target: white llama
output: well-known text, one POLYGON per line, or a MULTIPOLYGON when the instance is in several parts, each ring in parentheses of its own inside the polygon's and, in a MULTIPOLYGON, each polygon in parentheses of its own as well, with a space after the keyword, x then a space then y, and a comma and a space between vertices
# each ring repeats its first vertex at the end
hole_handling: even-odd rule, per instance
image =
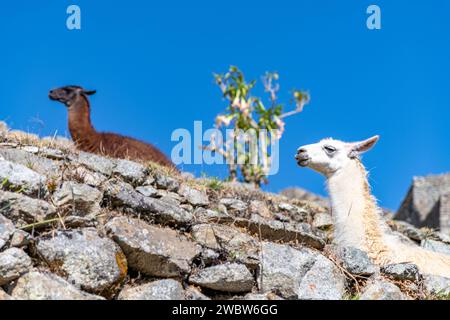
POLYGON ((327 179, 327 185, 331 200, 332 214, 335 227, 335 240, 338 245, 355 247, 366 252, 378 265, 409 262, 417 265, 421 273, 442 276, 450 278, 450 256, 430 251, 417 246, 405 244, 392 232, 381 216, 381 210, 377 207, 375 198, 371 195, 367 177, 367 173, 359 158, 360 154, 372 148, 379 138, 377 135, 364 141, 351 143, 347 143, 332 139, 324 139, 318 143, 300 147, 295 158, 300 166, 310 168, 324 175, 327 179))

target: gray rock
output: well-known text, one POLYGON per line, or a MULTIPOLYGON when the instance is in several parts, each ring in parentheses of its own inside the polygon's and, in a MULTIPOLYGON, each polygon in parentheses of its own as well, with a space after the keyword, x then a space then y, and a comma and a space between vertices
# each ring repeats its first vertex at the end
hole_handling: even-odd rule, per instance
POLYGON ((218 252, 208 248, 204 248, 201 250, 200 257, 203 264, 204 265, 208 265, 216 263, 220 259, 220 255, 218 252))
POLYGON ((393 230, 397 231, 411 239, 417 241, 421 241, 424 237, 423 233, 417 228, 408 223, 404 221, 390 221, 390 224, 393 230))
POLYGON ((93 216, 82 217, 78 216, 73 216, 69 215, 71 216, 66 216, 64 219, 64 225, 68 228, 73 228, 71 229, 79 228, 96 227, 98 224, 97 218, 93 216))
POLYGON ((400 242, 405 244, 409 246, 417 246, 417 242, 414 240, 413 240, 402 233, 396 231, 392 231, 392 235, 397 238, 400 242))
POLYGON ((29 151, 26 150, 3 148, 0 149, 0 155, 6 160, 16 164, 21 165, 30 169, 36 172, 41 175, 48 177, 58 177, 60 174, 60 162, 51 160, 47 158, 40 157, 30 152, 32 148, 39 151, 39 148, 32 146, 28 146, 29 151))
POLYGON ((413 182, 400 208, 395 216, 395 220, 403 220, 420 227, 426 226, 433 228, 437 228, 446 233, 450 232, 450 205, 448 205, 450 190, 450 173, 436 175, 431 175, 424 177, 414 177, 413 182))
MULTIPOLYGON (((224 205, 219 203, 217 206, 216 210, 221 213, 224 214, 229 215, 228 212, 227 207, 224 205)), ((234 216, 233 218, 235 218, 234 216)))
POLYGON ((323 230, 327 230, 331 228, 333 225, 333 221, 331 215, 327 213, 317 213, 314 217, 313 223, 313 227, 323 230))
POLYGON ((22 149, 20 150, 23 150, 29 153, 36 154, 39 152, 39 147, 35 146, 24 146, 20 148, 22 149))
POLYGON ((202 224, 197 225, 193 226, 191 231, 194 240, 203 246, 216 250, 223 249, 227 242, 231 239, 233 239, 233 235, 230 235, 230 239, 225 240, 219 237, 225 235, 228 239, 228 232, 236 233, 234 229, 227 226, 218 225, 202 224))
MULTIPOLYGON (((10 220, 6 218, 1 214, 0 215, 0 249, 2 249, 9 240, 13 234, 15 230, 15 227, 11 220, 10 220)), ((3 210, 0 211, 3 212, 3 210)))
POLYGON ((175 206, 181 208, 181 199, 178 199, 178 197, 174 197, 172 194, 169 194, 162 196, 160 199, 161 202, 175 206))
POLYGON ((17 248, 11 248, 0 253, 0 286, 7 284, 12 281, 18 278, 23 274, 29 271, 32 266, 32 262, 30 257, 22 250, 17 248))
POLYGON ((64 182, 60 189, 55 192, 53 196, 53 201, 56 205, 60 207, 70 205, 72 208, 72 212, 82 216, 99 214, 100 208, 100 203, 103 197, 103 193, 96 189, 87 185, 77 183, 73 182, 64 182))
POLYGON ((143 202, 143 207, 144 211, 152 213, 156 222, 165 224, 182 225, 189 225, 192 221, 193 217, 191 213, 181 208, 177 205, 157 199, 149 198, 145 198, 143 202))
POLYGON ((167 279, 153 282, 135 287, 123 289, 119 295, 118 299, 121 300, 185 300, 183 287, 181 285, 178 281, 167 279))
POLYGON ((252 293, 248 293, 250 294, 245 295, 243 299, 243 300, 256 301, 260 301, 279 300, 283 300, 283 299, 274 294, 270 293, 258 294, 252 293))
POLYGON ((174 230, 167 228, 161 228, 150 225, 140 220, 123 217, 116 217, 107 224, 106 228, 116 242, 120 245, 126 256, 130 267, 147 275, 163 277, 178 277, 190 272, 192 260, 199 252, 199 248, 192 242, 183 237, 174 230))
POLYGON ((278 212, 274 214, 274 217, 276 221, 279 221, 285 223, 290 223, 291 221, 291 219, 284 214, 282 213, 278 212))
POLYGON ((232 213, 238 214, 242 214, 247 210, 248 206, 246 203, 240 200, 232 198, 222 198, 219 203, 223 205, 232 213))
POLYGON ((368 276, 372 275, 378 271, 378 269, 372 262, 367 253, 356 248, 352 247, 342 247, 337 249, 337 255, 342 265, 346 270, 352 274, 359 275, 368 276))
POLYGON ((95 171, 93 172, 98 172, 108 177, 112 175, 114 168, 116 164, 113 160, 93 154, 84 152, 80 152, 78 156, 70 159, 83 165, 89 169, 95 171))
POLYGON ((260 287, 263 292, 271 291, 276 293, 287 299, 298 299, 298 290, 300 282, 307 272, 315 263, 317 256, 315 252, 307 248, 303 248, 298 250, 286 245, 265 242, 262 246, 261 261, 261 272, 260 287))
POLYGON ((39 240, 36 246, 37 253, 46 261, 50 268, 60 274, 64 275, 68 281, 78 286, 87 291, 107 296, 114 292, 124 279, 127 273, 127 262, 120 248, 111 240, 107 238, 101 238, 93 227, 84 229, 65 231, 57 231, 53 238, 39 240))
POLYGON ((143 183, 147 175, 148 171, 146 167, 138 163, 132 161, 120 159, 116 161, 116 165, 113 170, 113 174, 117 174, 121 177, 128 182, 135 184, 139 184, 143 183))
POLYGON ((293 199, 312 202, 315 203, 320 206, 325 207, 325 208, 329 206, 329 202, 328 199, 310 192, 300 188, 290 188, 283 190, 279 193, 289 199, 293 199))
POLYGON ((199 223, 222 223, 233 222, 235 218, 224 212, 219 211, 215 210, 207 209, 200 207, 199 207, 194 210, 193 216, 194 216, 193 220, 199 223))
POLYGON ((345 292, 345 277, 335 265, 330 260, 319 254, 318 254, 315 262, 311 268, 306 273, 304 277, 303 277, 297 290, 298 299, 305 300, 341 300, 345 292))
POLYGON ((211 299, 199 291, 197 288, 190 286, 185 291, 185 299, 188 300, 193 300, 197 301, 204 300, 202 301, 210 300, 212 300, 211 299))
POLYGON ((295 249, 289 246, 267 242, 263 244, 262 261, 261 265, 262 267, 260 283, 263 292, 271 291, 287 299, 341 299, 345 291, 345 277, 335 265, 329 260, 320 254, 308 248, 295 249))
POLYGON ((32 237, 31 236, 29 233, 22 230, 15 230, 11 238, 10 242, 10 246, 13 247, 18 247, 18 248, 27 246, 30 242, 32 237))
POLYGON ((179 189, 180 183, 175 179, 171 177, 164 175, 160 173, 156 173, 154 174, 155 182, 156 186, 161 189, 167 190, 175 192, 179 189))
MULTIPOLYGON (((447 240, 450 240, 450 191, 441 195, 438 202, 439 208, 439 219, 433 216, 429 216, 425 223, 439 229, 443 233, 447 233, 447 240), (439 226, 437 226, 437 221, 439 222, 439 226)), ((447 174, 447 182, 450 187, 450 174, 447 174)))
POLYGON ((251 291, 254 285, 254 280, 252 275, 248 269, 244 265, 235 263, 225 263, 227 264, 218 265, 201 270, 197 273, 190 276, 189 281, 191 283, 206 288, 218 291, 235 293, 240 292, 247 292, 251 291))
POLYGON ((236 192, 252 192, 258 190, 254 183, 249 183, 237 181, 225 181, 221 183, 225 189, 231 189, 235 191, 236 192))
POLYGON ((163 201, 163 198, 167 199, 172 198, 172 201, 174 201, 177 203, 181 204, 182 200, 183 201, 185 200, 177 193, 170 191, 159 189, 161 190, 156 190, 158 191, 158 195, 163 201))
POLYGON ((422 239, 421 246, 424 248, 432 251, 441 253, 445 254, 450 255, 450 245, 448 245, 442 242, 433 240, 431 239, 424 239, 423 241, 422 239))
MULTIPOLYGON (((0 142, 0 147, 3 148, 18 148, 19 146, 19 144, 14 142, 0 142)), ((6 160, 5 159, 3 155, 0 155, 0 159, 6 160)))
POLYGON ((39 148, 39 155, 54 160, 64 160, 66 157, 65 153, 60 150, 52 148, 46 147, 41 147, 43 148, 39 148))
POLYGON ((309 224, 303 223, 284 223, 280 221, 270 220, 265 219, 257 215, 252 215, 250 220, 244 219, 236 219, 235 222, 237 226, 246 228, 253 233, 260 235, 264 239, 270 241, 281 241, 285 242, 296 241, 307 246, 318 249, 322 249, 325 245, 325 241, 313 233, 309 224))
POLYGON ((418 280, 420 276, 418 267, 414 264, 408 263, 401 263, 399 264, 392 264, 386 265, 381 267, 381 272, 383 273, 389 277, 396 280, 409 280, 413 281, 418 280))
POLYGON ((156 197, 158 194, 158 190, 154 188, 151 186, 139 186, 141 187, 137 187, 136 190, 137 191, 143 195, 147 197, 156 197))
POLYGON ((155 182, 155 178, 153 174, 149 174, 146 178, 143 184, 145 186, 149 186, 154 184, 155 182))
POLYGON ((101 174, 102 173, 92 171, 82 166, 79 166, 68 172, 69 176, 65 178, 68 180, 72 180, 74 176, 78 177, 78 181, 82 182, 87 185, 99 188, 100 187, 101 187, 103 183, 107 181, 108 179, 105 175, 101 174))
POLYGON ((29 272, 18 279, 18 280, 12 290, 11 295, 13 298, 21 300, 103 300, 104 298, 83 292, 68 282, 56 275, 50 273, 36 272, 29 272))
POLYGON ((119 207, 130 209, 135 213, 146 215, 148 219, 154 220, 158 223, 177 225, 189 225, 193 219, 192 213, 188 212, 176 205, 171 203, 165 202, 159 199, 149 198, 134 190, 130 185, 123 183, 115 183, 111 180, 106 188, 106 194, 110 197, 111 203, 114 208, 119 207))
POLYGON ((44 197, 48 192, 47 185, 46 187, 47 179, 45 176, 41 175, 34 171, 22 165, 3 160, 0 159, 0 181, 2 182, 3 186, 9 189, 20 190, 23 194, 39 197, 44 197))
POLYGON ((207 195, 205 191, 201 191, 187 186, 182 184, 178 191, 179 195, 180 195, 185 198, 187 202, 194 206, 205 206, 209 205, 209 200, 207 195))
POLYGON ((378 279, 373 279, 367 284, 362 293, 359 300, 407 300, 407 298, 396 285, 386 281, 378 279))
POLYGON ((112 179, 105 183, 104 188, 105 193, 109 198, 110 204, 113 208, 120 207, 124 208, 129 209, 138 213, 143 211, 142 204, 144 197, 141 193, 135 191, 133 187, 129 184, 116 179, 112 179))
POLYGON ((52 218, 56 216, 56 209, 46 201, 36 199, 17 193, 8 192, 0 190, 0 207, 4 216, 15 222, 17 226, 23 226, 30 223, 39 222, 52 218))
POLYGON ((273 217, 273 215, 266 204, 265 203, 265 202, 257 200, 253 200, 250 202, 249 209, 249 213, 251 214, 255 214, 259 215, 264 218, 268 219, 272 219, 273 217))
MULTIPOLYGON (((220 184, 223 188, 224 189, 232 190, 237 194, 249 192, 253 192, 258 190, 254 183, 250 183, 238 181, 221 181, 220 184)), ((203 181, 205 181, 209 182, 212 180, 208 179, 207 179, 203 181)))
POLYGON ((211 224, 200 224, 192 227, 192 233, 194 240, 203 246, 215 250, 225 250, 232 259, 242 262, 252 269, 256 268, 259 262, 259 257, 258 242, 252 237, 235 229, 235 228, 223 225, 211 224))
POLYGON ((425 290, 430 294, 445 295, 450 295, 450 278, 443 277, 431 275, 424 275, 423 278, 423 282, 425 290))
POLYGON ((450 232, 449 234, 445 234, 442 232, 435 232, 436 239, 441 242, 448 244, 450 244, 450 232))
POLYGON ((306 210, 297 206, 287 203, 281 203, 277 205, 279 209, 287 214, 293 221, 300 222, 305 222, 308 220, 309 212, 306 210))
POLYGON ((194 211, 194 207, 192 205, 188 204, 181 204, 180 207, 181 208, 186 211, 192 213, 194 211))
POLYGON ((0 301, 13 300, 15 299, 13 298, 5 292, 0 288, 0 301))

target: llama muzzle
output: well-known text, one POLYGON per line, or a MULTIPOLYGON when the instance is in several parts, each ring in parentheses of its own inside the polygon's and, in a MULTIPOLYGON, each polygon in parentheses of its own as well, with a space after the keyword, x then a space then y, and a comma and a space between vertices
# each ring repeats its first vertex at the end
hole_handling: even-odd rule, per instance
POLYGON ((302 167, 306 167, 309 163, 310 162, 310 158, 307 153, 305 149, 301 148, 299 148, 295 157, 296 160, 298 165, 302 167))

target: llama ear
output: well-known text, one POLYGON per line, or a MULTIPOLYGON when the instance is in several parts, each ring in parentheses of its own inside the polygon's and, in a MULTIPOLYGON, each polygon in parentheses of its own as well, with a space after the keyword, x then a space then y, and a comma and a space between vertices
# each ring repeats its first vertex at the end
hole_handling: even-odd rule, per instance
POLYGON ((87 95, 92 95, 96 93, 96 90, 84 90, 83 93, 87 95))
POLYGON ((360 154, 369 150, 374 146, 379 139, 379 135, 377 135, 363 141, 357 142, 351 144, 351 149, 349 153, 349 157, 351 158, 355 158, 356 157, 360 154))

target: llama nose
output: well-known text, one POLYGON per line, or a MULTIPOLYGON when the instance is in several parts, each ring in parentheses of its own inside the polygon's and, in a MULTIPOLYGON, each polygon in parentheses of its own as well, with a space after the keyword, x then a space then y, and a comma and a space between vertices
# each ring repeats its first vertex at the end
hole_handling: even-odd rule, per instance
POLYGON ((296 153, 295 158, 297 161, 301 161, 309 159, 306 148, 300 147, 297 151, 297 155, 296 153))

